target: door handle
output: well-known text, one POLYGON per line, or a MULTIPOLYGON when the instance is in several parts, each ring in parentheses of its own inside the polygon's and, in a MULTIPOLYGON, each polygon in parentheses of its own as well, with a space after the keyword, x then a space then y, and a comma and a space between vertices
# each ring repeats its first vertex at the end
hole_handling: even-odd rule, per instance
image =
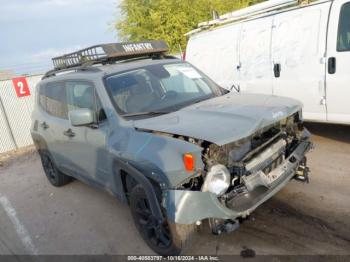
POLYGON ((334 57, 330 57, 328 60, 328 73, 331 74, 335 74, 336 72, 336 58, 334 57))
POLYGON ((40 124, 43 129, 45 130, 49 128, 49 126, 45 121, 40 124))
POLYGON ((326 97, 324 96, 322 96, 320 101, 320 105, 324 106, 325 104, 326 106, 326 97))
POLYGON ((280 76, 281 70, 281 64, 277 63, 278 64, 274 64, 274 70, 273 68, 274 72, 274 76, 277 78, 281 77, 280 76))
POLYGON ((70 137, 70 138, 75 136, 75 133, 70 129, 69 129, 65 131, 64 130, 63 134, 68 137, 70 137))

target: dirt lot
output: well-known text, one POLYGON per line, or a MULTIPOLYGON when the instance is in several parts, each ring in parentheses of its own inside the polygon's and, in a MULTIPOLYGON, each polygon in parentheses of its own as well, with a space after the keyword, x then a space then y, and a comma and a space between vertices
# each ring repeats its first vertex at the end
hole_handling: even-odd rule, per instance
MULTIPOLYGON (((0 254, 28 254, 32 253, 45 254, 152 254, 151 250, 145 245, 134 226, 128 208, 108 194, 85 185, 77 181, 59 189, 51 187, 45 178, 37 153, 30 152, 14 159, 10 156, 0 166, 0 254)), ((311 181, 309 185, 293 181, 277 195, 256 210, 251 219, 243 224, 238 231, 228 235, 214 236, 202 233, 200 239, 192 247, 189 253, 198 254, 239 254, 245 247, 254 250, 256 254, 284 255, 289 254, 350 254, 350 127, 332 125, 308 124, 309 129, 312 133, 316 148, 309 156, 309 162, 312 172, 311 181)))

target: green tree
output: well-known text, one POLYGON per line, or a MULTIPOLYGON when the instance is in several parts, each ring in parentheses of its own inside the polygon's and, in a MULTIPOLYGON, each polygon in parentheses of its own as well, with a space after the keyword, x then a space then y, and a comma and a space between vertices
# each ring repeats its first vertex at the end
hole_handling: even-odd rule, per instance
POLYGON ((221 14, 236 10, 262 1, 264 0, 123 0, 119 7, 123 17, 115 23, 115 27, 121 39, 125 41, 138 41, 154 39, 163 39, 169 44, 171 51, 175 52, 179 51, 180 46, 185 49, 187 39, 184 34, 196 28, 199 22, 210 20, 211 16, 212 10, 216 10, 221 14))

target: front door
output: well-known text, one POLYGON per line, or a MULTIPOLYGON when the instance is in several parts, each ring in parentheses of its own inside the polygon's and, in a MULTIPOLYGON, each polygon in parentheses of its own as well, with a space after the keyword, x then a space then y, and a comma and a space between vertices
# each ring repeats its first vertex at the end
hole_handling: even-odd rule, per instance
POLYGON ((334 1, 332 6, 330 20, 328 36, 327 61, 328 72, 326 77, 327 89, 327 115, 328 121, 340 123, 350 124, 350 2, 347 0, 341 1, 334 1))
POLYGON ((90 109, 95 113, 96 117, 95 124, 88 126, 70 126, 68 132, 72 135, 69 138, 69 143, 65 143, 65 155, 69 160, 67 168, 80 177, 93 181, 104 187, 109 187, 110 165, 107 151, 106 150, 106 142, 109 129, 109 124, 104 114, 101 114, 101 107, 93 83, 86 81, 71 80, 65 82, 67 97, 67 102, 68 112, 78 109, 90 109))

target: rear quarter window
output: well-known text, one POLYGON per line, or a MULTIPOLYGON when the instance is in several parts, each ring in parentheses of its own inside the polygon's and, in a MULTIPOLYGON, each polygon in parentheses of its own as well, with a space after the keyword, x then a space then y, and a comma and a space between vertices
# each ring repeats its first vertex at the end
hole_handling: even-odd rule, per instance
POLYGON ((40 85, 39 88, 39 99, 38 97, 39 101, 38 102, 41 108, 46 111, 46 86, 44 85, 40 85))

